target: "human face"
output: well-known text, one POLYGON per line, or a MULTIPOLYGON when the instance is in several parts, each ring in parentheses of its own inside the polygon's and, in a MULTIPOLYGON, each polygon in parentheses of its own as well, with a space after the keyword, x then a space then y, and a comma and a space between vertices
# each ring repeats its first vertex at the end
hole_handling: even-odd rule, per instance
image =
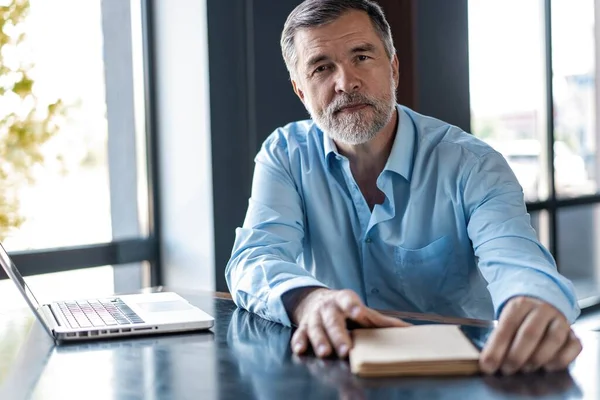
POLYGON ((391 61, 387 56, 383 43, 377 34, 368 15, 360 11, 351 11, 344 14, 334 21, 323 26, 300 30, 295 36, 295 44, 298 55, 298 62, 292 83, 295 91, 318 126, 335 141, 352 145, 358 145, 370 141, 391 121, 395 107, 395 91, 398 80, 398 61, 395 54, 391 61))

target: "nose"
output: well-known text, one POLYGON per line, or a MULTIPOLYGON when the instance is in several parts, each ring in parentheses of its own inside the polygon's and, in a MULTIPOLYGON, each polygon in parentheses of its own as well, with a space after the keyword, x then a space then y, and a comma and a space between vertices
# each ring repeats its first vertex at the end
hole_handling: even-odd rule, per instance
POLYGON ((347 93, 351 93, 355 92, 359 90, 361 86, 361 81, 358 75, 352 66, 341 66, 337 69, 336 84, 336 92, 339 93, 343 92, 347 93))

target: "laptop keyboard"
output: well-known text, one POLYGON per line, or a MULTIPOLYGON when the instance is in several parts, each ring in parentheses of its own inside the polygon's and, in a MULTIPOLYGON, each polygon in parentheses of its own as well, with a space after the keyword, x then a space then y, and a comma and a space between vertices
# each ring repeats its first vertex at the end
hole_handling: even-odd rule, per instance
POLYGON ((145 322, 119 298, 112 299, 103 299, 83 301, 70 301, 57 303, 61 311, 71 327, 72 328, 82 328, 99 327, 138 324, 145 322))

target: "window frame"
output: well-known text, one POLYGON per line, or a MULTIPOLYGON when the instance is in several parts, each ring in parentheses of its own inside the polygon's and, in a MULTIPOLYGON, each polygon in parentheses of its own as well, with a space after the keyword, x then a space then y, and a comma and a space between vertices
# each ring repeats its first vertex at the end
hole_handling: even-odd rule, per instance
MULTIPOLYGON (((120 35, 122 43, 105 41, 104 51, 105 75, 107 91, 106 99, 109 143, 108 169, 110 174, 111 198, 111 218, 115 219, 120 204, 125 204, 129 215, 133 205, 135 216, 116 232, 113 226, 113 236, 121 238, 105 243, 94 243, 85 245, 9 252, 11 258, 23 276, 27 276, 67 271, 110 265, 115 267, 115 290, 120 292, 120 275, 132 276, 131 263, 147 262, 149 266, 148 279, 144 282, 142 268, 137 268, 135 287, 140 288, 146 284, 157 286, 162 285, 162 273, 160 241, 161 236, 160 221, 159 170, 157 152, 156 106, 154 87, 155 76, 153 47, 152 47, 154 31, 151 1, 143 0, 102 0, 103 39, 109 29, 112 36, 120 35), (115 198, 113 191, 118 187, 129 185, 136 188, 139 171, 134 169, 134 173, 125 175, 126 181, 119 181, 124 174, 116 173, 126 165, 130 168, 137 158, 129 156, 137 150, 130 144, 135 141, 135 129, 128 129, 129 153, 119 152, 119 145, 123 144, 123 132, 117 132, 109 127, 124 121, 114 121, 114 117, 128 120, 127 128, 131 128, 131 121, 135 120, 132 96, 111 96, 108 92, 110 86, 127 84, 126 89, 133 91, 133 78, 132 59, 122 58, 123 42, 131 55, 132 42, 123 39, 132 39, 132 31, 130 6, 133 1, 140 1, 141 13, 144 95, 143 103, 145 108, 144 145, 146 155, 145 172, 147 178, 148 224, 147 236, 140 232, 137 209, 137 194, 135 190, 129 191, 126 197, 115 198), (124 15, 129 19, 104 18, 108 15, 124 15), (109 110, 120 110, 126 108, 125 115, 118 115, 109 110), (119 104, 123 98, 130 104, 119 104), (112 43, 107 47, 106 42, 112 43)), ((8 279, 4 271, 0 269, 0 279, 8 279)), ((129 284, 124 290, 136 289, 129 284)))
POLYGON ((555 259, 558 257, 558 250, 557 237, 558 233, 557 218, 557 213, 559 209, 570 207, 586 205, 591 205, 600 203, 600 193, 575 196, 567 198, 561 198, 557 197, 555 182, 554 153, 555 130, 554 127, 554 101, 552 77, 553 73, 552 32, 552 11, 551 0, 543 0, 544 37, 545 45, 545 86, 546 96, 545 100, 546 112, 546 138, 545 136, 547 158, 545 163, 546 173, 548 177, 548 200, 532 201, 526 203, 529 212, 546 210, 548 214, 549 230, 549 249, 555 259))

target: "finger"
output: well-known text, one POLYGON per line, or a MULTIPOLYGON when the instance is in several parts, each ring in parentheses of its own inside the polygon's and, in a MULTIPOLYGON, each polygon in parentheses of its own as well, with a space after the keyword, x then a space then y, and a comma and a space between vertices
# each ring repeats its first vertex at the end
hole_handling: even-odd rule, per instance
POLYGON ((356 320, 364 311, 367 307, 363 303, 359 297, 354 291, 348 290, 342 290, 337 292, 334 298, 337 305, 346 315, 349 318, 356 320))
POLYGON ((343 290, 338 292, 335 298, 339 308, 346 314, 347 318, 356 322, 363 327, 369 326, 369 320, 367 317, 369 308, 363 303, 356 293, 350 290, 343 290))
POLYGON ((575 335, 572 331, 571 331, 567 342, 554 358, 547 364, 543 367, 548 371, 556 371, 566 369, 571 362, 579 355, 582 350, 582 346, 580 341, 575 335))
POLYGON ((308 338, 306 328, 305 326, 300 326, 293 334, 291 342, 291 346, 293 353, 298 355, 306 352, 307 348, 307 344, 308 338))
POLYGON ((493 331, 480 356, 480 364, 481 370, 485 373, 492 374, 496 372, 504 360, 505 356, 514 337, 519 327, 534 305, 523 298, 516 298, 507 303, 500 317, 498 325, 493 331))
POLYGON ((331 354, 331 347, 327 336, 323 328, 323 323, 320 314, 317 313, 314 317, 313 316, 308 324, 307 332, 309 340, 315 353, 319 357, 325 357, 331 354))
POLYGON ((531 357, 527 363, 528 367, 524 372, 532 372, 538 370, 541 366, 546 364, 554 358, 565 344, 569 337, 570 328, 568 322, 563 318, 555 318, 550 323, 541 344, 531 357))
POLYGON ((412 325, 397 318, 384 316, 384 315, 364 305, 356 293, 350 290, 342 290, 336 295, 335 300, 337 303, 339 308, 344 311, 347 317, 355 321, 365 327, 402 327, 412 325))
MULTIPOLYGON (((501 367, 503 374, 508 375, 512 374, 521 369, 525 363, 537 349, 542 342, 547 329, 553 318, 557 316, 557 312, 550 306, 544 306, 542 305, 535 308, 527 315, 518 329, 516 334, 508 350, 501 367)), ((562 346, 562 342, 558 347, 554 349, 555 351, 562 346)))
POLYGON ((321 314, 326 333, 337 354, 340 358, 344 358, 347 356, 348 352, 352 345, 352 342, 349 334, 346 328, 346 314, 334 304, 324 308, 321 314))
POLYGON ((375 310, 368 308, 367 309, 364 314, 364 326, 371 327, 405 327, 413 325, 398 318, 383 315, 375 310))

